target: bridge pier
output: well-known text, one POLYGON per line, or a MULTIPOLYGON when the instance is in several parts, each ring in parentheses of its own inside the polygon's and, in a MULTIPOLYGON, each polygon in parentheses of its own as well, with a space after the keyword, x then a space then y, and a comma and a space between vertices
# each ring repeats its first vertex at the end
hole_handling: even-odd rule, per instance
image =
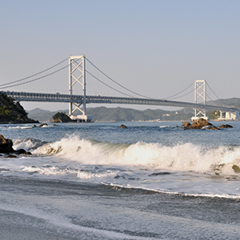
POLYGON ((217 119, 220 121, 229 121, 236 120, 240 120, 240 116, 239 111, 236 111, 232 112, 234 111, 229 111, 225 112, 225 116, 224 118, 221 110, 220 113, 220 118, 217 119))

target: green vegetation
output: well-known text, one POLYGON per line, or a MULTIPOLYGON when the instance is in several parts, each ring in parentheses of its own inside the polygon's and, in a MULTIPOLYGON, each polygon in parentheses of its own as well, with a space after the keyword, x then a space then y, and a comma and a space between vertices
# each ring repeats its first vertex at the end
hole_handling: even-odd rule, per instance
MULTIPOLYGON (((193 111, 191 110, 187 112, 183 109, 179 111, 167 111, 159 109, 155 110, 148 109, 143 111, 127 108, 114 108, 98 107, 96 108, 87 108, 87 114, 92 116, 94 122, 95 121, 148 121, 152 121, 156 120, 167 121, 175 120, 177 121, 186 120, 190 120, 193 115, 193 111)), ((37 108, 29 111, 29 117, 37 119, 42 122, 49 122, 53 120, 56 121, 59 117, 59 113, 64 113, 64 115, 68 117, 64 112, 67 112, 67 110, 61 110, 57 112, 53 112, 37 108)), ((79 112, 75 114, 80 114, 79 112)))
POLYGON ((66 115, 67 114, 63 112, 59 112, 57 113, 52 117, 53 119, 52 123, 53 122, 72 122, 71 118, 70 117, 66 115))
POLYGON ((27 115, 28 115, 24 109, 20 104, 21 103, 17 102, 15 103, 13 99, 7 96, 6 94, 0 93, 0 123, 7 123, 9 122, 14 123, 37 122, 33 120, 28 118, 27 115))
POLYGON ((206 115, 211 119, 209 120, 214 120, 219 118, 220 116, 220 111, 212 111, 206 115))
MULTIPOLYGON (((167 111, 159 109, 155 110, 148 109, 143 111, 127 108, 119 108, 121 107, 115 108, 97 107, 95 108, 87 108, 87 114, 92 116, 93 121, 121 121, 119 122, 128 121, 152 121, 160 119, 162 121, 190 121, 192 116, 194 116, 194 110, 190 109, 183 109, 176 111, 167 111)), ((29 116, 40 121, 44 122, 48 121, 49 123, 52 119, 52 116, 57 113, 57 111, 53 112, 37 108, 29 111, 29 116)), ((235 107, 240 107, 240 98, 231 98, 233 99, 218 100, 210 102, 207 102, 207 104, 216 105, 221 105, 235 107)), ((218 111, 210 111, 206 114, 213 120, 218 118, 220 114, 218 111)), ((62 110, 58 112, 67 112, 69 110, 62 110)), ((81 113, 77 112, 76 115, 81 113)))
POLYGON ((139 110, 132 109, 126 108, 113 108, 99 107, 97 108, 90 108, 87 110, 87 114, 92 116, 93 120, 96 121, 150 121, 158 121, 156 120, 167 121, 175 120, 178 121, 183 120, 187 120, 191 118, 193 113, 184 113, 184 110, 176 111, 167 111, 159 109, 155 110, 148 109, 143 111, 139 110))

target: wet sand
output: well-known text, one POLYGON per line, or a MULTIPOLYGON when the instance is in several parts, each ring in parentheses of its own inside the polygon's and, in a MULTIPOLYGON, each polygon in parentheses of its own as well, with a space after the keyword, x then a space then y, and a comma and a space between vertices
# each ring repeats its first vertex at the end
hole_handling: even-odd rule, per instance
POLYGON ((14 177, 0 177, 0 239, 88 239, 237 239, 240 235, 240 201, 232 199, 211 198, 199 197, 187 197, 179 195, 158 194, 154 192, 134 189, 127 189, 101 185, 94 185, 73 183, 61 181, 42 181, 38 179, 26 179, 14 177))

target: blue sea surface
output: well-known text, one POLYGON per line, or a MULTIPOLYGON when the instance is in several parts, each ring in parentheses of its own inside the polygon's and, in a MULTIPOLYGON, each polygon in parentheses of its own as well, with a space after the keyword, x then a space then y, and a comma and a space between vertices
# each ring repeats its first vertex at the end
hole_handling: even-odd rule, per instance
POLYGON ((15 124, 0 125, 0 132, 6 138, 12 139, 16 150, 22 148, 32 153, 32 155, 20 155, 15 158, 10 158, 5 154, 0 155, 0 175, 1 185, 0 210, 8 213, 14 213, 16 218, 20 215, 34 219, 23 226, 11 220, 13 226, 23 228, 29 226, 37 231, 43 228, 45 233, 49 233, 54 229, 61 239, 191 239, 210 239, 217 235, 217 239, 234 239, 238 230, 240 206, 240 122, 211 122, 216 126, 229 123, 233 128, 217 130, 183 130, 181 122, 125 122, 126 129, 119 128, 122 123, 112 123, 104 122, 83 124, 79 123, 49 124, 43 127, 35 127, 31 124, 15 124), (202 236, 202 229, 206 230, 202 236))

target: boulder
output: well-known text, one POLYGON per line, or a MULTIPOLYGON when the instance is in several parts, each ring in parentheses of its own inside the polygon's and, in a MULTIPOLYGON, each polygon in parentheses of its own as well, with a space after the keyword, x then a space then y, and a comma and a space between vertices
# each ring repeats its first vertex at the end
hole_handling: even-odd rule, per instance
POLYGON ((12 149, 13 143, 11 139, 7 139, 2 135, 0 135, 0 153, 3 153, 14 152, 14 151, 13 147, 12 149))
POLYGON ((220 128, 233 128, 233 126, 226 124, 227 125, 222 125, 218 127, 220 128))
POLYGON ((17 156, 15 155, 10 154, 5 157, 7 158, 17 158, 17 156))
POLYGON ((240 173, 240 169, 237 165, 233 165, 232 168, 236 173, 240 173))
POLYGON ((182 122, 182 126, 185 127, 190 126, 192 124, 188 122, 182 122))
MULTIPOLYGON (((0 153, 9 153, 22 154, 26 154, 30 155, 31 154, 30 152, 26 152, 24 149, 20 149, 16 151, 12 148, 13 144, 13 143, 11 139, 7 139, 2 135, 0 135, 0 153)), ((9 156, 11 156, 10 154, 9 156)))
POLYGON ((122 124, 120 127, 120 128, 124 128, 122 129, 128 128, 126 126, 122 124))
POLYGON ((184 129, 184 130, 191 129, 209 129, 216 130, 218 129, 211 124, 211 123, 206 120, 202 118, 198 118, 200 119, 196 120, 191 124, 187 122, 183 122, 183 125, 182 125, 184 129))
POLYGON ((202 127, 212 125, 211 123, 210 123, 206 120, 202 118, 198 118, 200 119, 194 121, 191 125, 191 128, 197 129, 201 129, 202 127))
POLYGON ((48 126, 47 123, 43 123, 39 125, 39 127, 48 126))

